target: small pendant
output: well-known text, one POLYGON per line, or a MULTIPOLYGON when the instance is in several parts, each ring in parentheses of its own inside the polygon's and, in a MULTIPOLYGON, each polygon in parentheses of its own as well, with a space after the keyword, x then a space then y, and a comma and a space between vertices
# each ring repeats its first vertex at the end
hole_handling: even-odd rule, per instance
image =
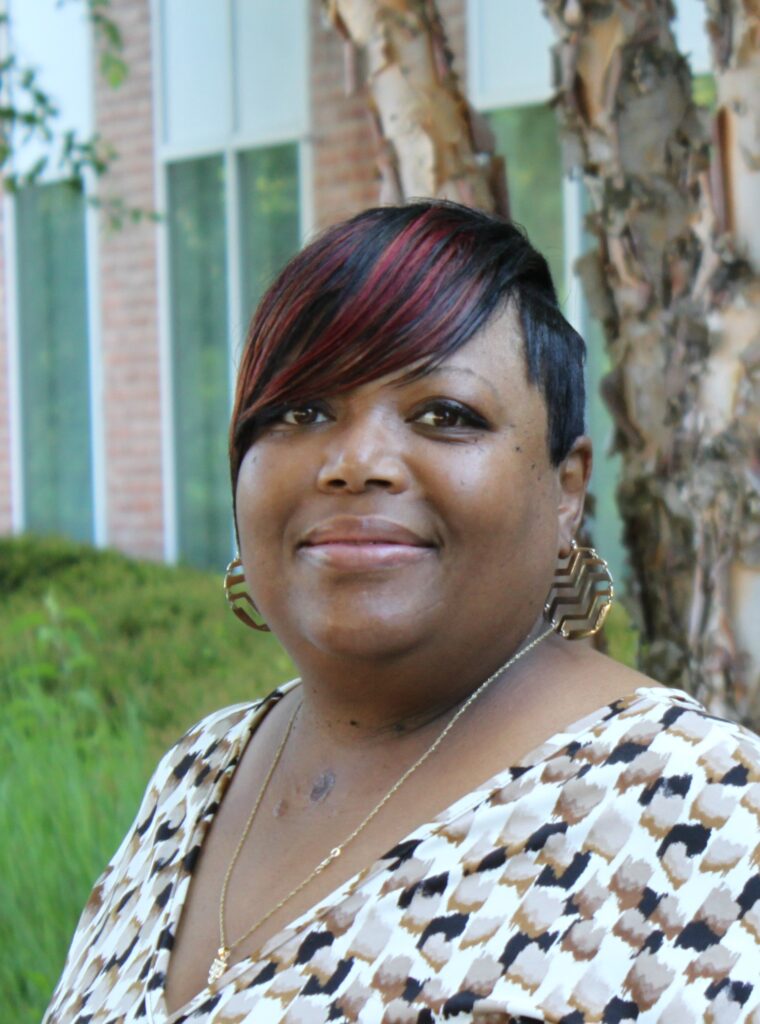
POLYGON ((231 950, 222 945, 218 950, 216 955, 210 967, 208 975, 208 984, 211 985, 223 975, 227 969, 228 962, 231 950))

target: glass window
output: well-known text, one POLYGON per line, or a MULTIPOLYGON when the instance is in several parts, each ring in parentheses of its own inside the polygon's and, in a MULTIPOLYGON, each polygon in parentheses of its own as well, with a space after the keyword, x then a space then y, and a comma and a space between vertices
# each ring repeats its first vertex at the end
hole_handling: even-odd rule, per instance
POLYGON ((531 241, 548 259, 560 301, 565 297, 564 267, 563 172, 559 136, 555 111, 547 104, 542 103, 493 111, 487 115, 496 139, 496 151, 506 158, 511 217, 525 228, 531 241))
MULTIPOLYGON (((608 563, 614 579, 621 582, 626 572, 625 554, 622 542, 622 522, 618 508, 616 495, 620 472, 620 456, 610 451, 614 436, 614 426, 609 412, 601 393, 601 383, 611 368, 601 324, 591 315, 584 301, 582 331, 587 348, 586 384, 587 390, 587 430, 594 444, 594 464, 591 488, 594 498, 591 531, 595 547, 608 563)), ((594 243, 588 238, 585 250, 591 249, 594 243)))
POLYGON ((173 400, 178 546, 181 559, 197 566, 222 566, 229 557, 231 541, 230 498, 226 433, 230 405, 223 158, 216 156, 172 164, 168 169, 169 187, 171 341, 173 376, 173 400))
POLYGON ((301 136, 308 128, 308 38, 309 12, 306 0, 157 0, 162 76, 164 141, 170 148, 220 150, 229 144, 231 132, 251 146, 301 136))
POLYGON ((23 467, 25 528, 35 531, 62 533, 79 540, 93 540, 93 488, 90 433, 89 349, 86 280, 85 202, 81 193, 66 183, 24 187, 16 197, 16 217, 23 467))
POLYGON ((228 4, 206 0, 159 0, 158 7, 162 36, 163 129, 165 142, 177 146, 197 146, 204 143, 220 147, 232 128, 229 76, 232 64, 228 52, 228 4))
POLYGON ((232 0, 232 53, 226 64, 232 76, 236 115, 236 132, 252 145, 264 145, 275 139, 289 139, 305 134, 309 125, 309 2, 304 0, 232 0))
POLYGON ((539 3, 532 3, 525 0, 466 0, 468 59, 469 97, 478 109, 495 109, 519 106, 550 98, 552 92, 552 50, 555 40, 553 30, 539 3))
POLYGON ((170 285, 178 554, 182 560, 200 567, 220 568, 230 556, 232 537, 231 504, 227 448, 230 407, 230 315, 246 323, 268 284, 284 263, 299 249, 300 237, 298 145, 285 144, 238 153, 240 252, 232 251, 226 231, 226 186, 223 155, 216 155, 169 164, 168 172, 170 251, 170 285), (240 259, 242 311, 230 312, 228 281, 229 261, 240 259))
POLYGON ((242 237, 243 323, 247 321, 269 283, 291 256, 299 249, 300 241, 298 147, 295 143, 253 150, 239 155, 239 166, 242 213, 242 237))

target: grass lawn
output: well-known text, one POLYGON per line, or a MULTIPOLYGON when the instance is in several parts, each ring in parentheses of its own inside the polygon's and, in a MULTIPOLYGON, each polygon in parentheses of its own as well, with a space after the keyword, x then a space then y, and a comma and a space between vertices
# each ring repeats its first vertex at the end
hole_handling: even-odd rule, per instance
POLYGON ((38 1024, 60 972, 74 926, 95 879, 115 849, 133 817, 146 782, 161 752, 195 721, 212 709, 262 695, 293 673, 292 666, 273 637, 248 631, 225 607, 220 576, 136 561, 58 539, 0 539, 0 764, 0 871, 3 881, 0 914, 3 954, 0 960, 0 1017, 15 1024, 38 1024))

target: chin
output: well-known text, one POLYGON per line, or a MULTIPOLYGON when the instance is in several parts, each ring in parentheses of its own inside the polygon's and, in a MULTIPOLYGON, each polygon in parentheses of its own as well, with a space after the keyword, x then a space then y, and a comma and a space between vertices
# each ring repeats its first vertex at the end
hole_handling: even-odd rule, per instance
POLYGON ((410 616, 400 616, 396 609, 392 615, 363 616, 352 620, 345 617, 327 622, 312 621, 303 626, 302 638, 323 653, 343 658, 378 661, 403 656, 419 645, 425 635, 431 632, 418 621, 410 621, 410 616))

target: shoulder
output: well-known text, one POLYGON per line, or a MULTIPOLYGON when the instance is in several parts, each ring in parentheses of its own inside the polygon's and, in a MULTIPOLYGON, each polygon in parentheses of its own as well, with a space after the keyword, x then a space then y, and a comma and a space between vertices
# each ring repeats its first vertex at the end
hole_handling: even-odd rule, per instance
POLYGON ((119 898, 126 883, 143 873, 148 878, 156 862, 162 863, 175 856, 192 829, 192 825, 220 800, 249 738, 260 720, 289 687, 277 689, 262 699, 217 710, 198 721, 163 755, 147 785, 132 825, 98 881, 84 917, 119 898))
MULTIPOLYGON (((705 777, 713 781, 721 766, 733 757, 754 759, 760 747, 760 737, 746 727, 710 711, 694 697, 679 689, 666 686, 643 674, 594 651, 583 651, 564 657, 565 680, 571 693, 579 695, 579 702, 589 710, 588 724, 598 720, 594 733, 605 733, 609 742, 618 736, 629 742, 635 737, 635 747, 628 749, 631 758, 646 750, 671 751, 674 757, 686 761, 695 760, 705 777), (605 704, 609 705, 609 713, 598 717, 596 709, 605 704)), ((748 781, 754 774, 749 768, 745 775, 748 781)))
POLYGON ((628 781, 635 779, 663 788, 666 773, 688 776, 689 789, 723 786, 735 791, 742 787, 760 787, 760 737, 746 727, 711 713, 698 701, 683 691, 648 683, 627 695, 611 702, 608 712, 589 723, 589 738, 606 751, 605 764, 618 767, 628 781))
POLYGON ((681 691, 654 686, 642 688, 611 706, 610 712, 588 730, 574 756, 589 767, 583 782, 601 784, 608 798, 602 829, 597 828, 602 845, 613 842, 614 826, 619 827, 620 849, 664 870, 663 881, 700 901, 715 883, 738 899, 745 885, 757 872, 755 857, 757 829, 760 824, 760 737, 742 726, 711 714, 697 701, 681 691))
POLYGON ((263 717, 296 683, 292 682, 281 685, 261 699, 225 707, 212 712, 193 724, 162 757, 148 785, 144 801, 166 800, 177 789, 183 793, 202 790, 217 781, 217 772, 231 772, 237 764, 243 748, 263 717))
POLYGON ((258 711, 272 699, 272 695, 261 700, 229 706, 210 713, 192 725, 162 757, 155 771, 152 783, 173 778, 179 781, 194 774, 193 769, 213 761, 224 762, 247 734, 258 711))
POLYGON ((196 723, 164 754, 148 783, 132 826, 96 883, 80 919, 46 1022, 65 1018, 56 1016, 63 1005, 86 989, 89 969, 96 956, 122 956, 134 939, 135 921, 147 937, 138 955, 149 955, 165 916, 168 896, 173 887, 188 882, 203 838, 198 825, 211 820, 246 743, 263 715, 291 687, 287 684, 262 699, 217 710, 196 723))
POLYGON ((538 923, 545 922, 545 947, 562 937, 545 955, 545 967, 568 1002, 562 1013, 589 1008, 582 1020, 599 1019, 599 1006, 619 1014, 620 999, 629 999, 642 1019, 693 1022, 711 1019, 750 1020, 745 1014, 760 1007, 760 880, 757 837, 760 824, 760 738, 746 728, 709 713, 698 701, 679 691, 647 684, 574 724, 532 765, 523 769, 509 785, 491 797, 501 841, 508 840, 511 859, 484 858, 475 870, 482 878, 484 866, 501 865, 500 892, 507 891, 517 857, 526 887, 518 912, 508 918, 522 927, 513 944, 519 952, 505 974, 520 983, 540 954, 530 948, 538 923))
MULTIPOLYGON (((617 714, 609 716, 610 723, 618 719, 618 728, 623 730, 627 738, 638 735, 640 743, 647 746, 666 744, 699 761, 707 777, 712 779, 718 774, 722 775, 732 757, 755 759, 760 751, 760 736, 744 726, 712 713, 696 698, 682 690, 654 683, 642 676, 644 683, 626 697, 615 702, 613 706, 617 714)), ((752 773, 749 769, 745 774, 747 780, 752 773)))
POLYGON ((153 845, 162 843, 170 834, 174 839, 180 822, 188 821, 203 811, 214 791, 224 787, 226 778, 232 774, 247 740, 272 702, 279 699, 279 690, 260 700, 226 707, 208 714, 189 728, 162 756, 146 786, 134 821, 100 879, 95 891, 96 905, 100 905, 107 892, 126 871, 131 874, 135 862, 147 856, 153 845))

